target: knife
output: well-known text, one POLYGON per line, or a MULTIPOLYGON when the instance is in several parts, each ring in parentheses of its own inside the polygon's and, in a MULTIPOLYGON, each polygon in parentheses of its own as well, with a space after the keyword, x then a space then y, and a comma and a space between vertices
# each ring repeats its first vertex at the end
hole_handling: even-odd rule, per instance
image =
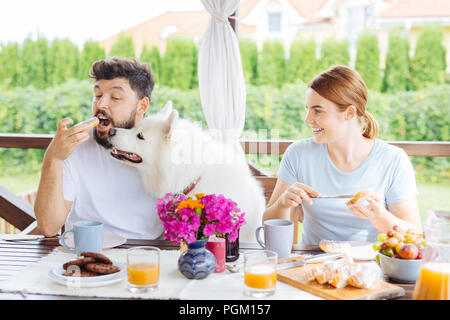
POLYGON ((43 235, 39 235, 17 234, 0 234, 0 240, 7 241, 21 241, 34 240, 43 239, 44 237, 43 235))
POLYGON ((335 259, 344 255, 344 253, 325 253, 323 254, 315 255, 304 259, 285 263, 278 264, 277 269, 277 270, 281 270, 290 268, 303 266, 308 263, 315 262, 331 260, 335 259))
POLYGON ((320 196, 312 198, 313 199, 319 199, 324 198, 322 199, 333 198, 352 198, 355 196, 353 195, 326 195, 324 196, 320 196))

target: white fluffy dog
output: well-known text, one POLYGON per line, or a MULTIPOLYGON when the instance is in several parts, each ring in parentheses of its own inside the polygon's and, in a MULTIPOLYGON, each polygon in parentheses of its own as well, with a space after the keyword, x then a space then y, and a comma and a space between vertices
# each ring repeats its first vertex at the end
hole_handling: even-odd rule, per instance
POLYGON ((240 241, 255 242, 255 229, 262 224, 262 215, 265 208, 265 200, 262 188, 252 175, 247 163, 242 149, 223 144, 214 139, 197 125, 190 121, 178 118, 178 112, 172 109, 170 101, 161 111, 142 120, 131 129, 117 129, 111 134, 110 141, 113 146, 111 154, 114 158, 121 160, 137 168, 142 176, 144 187, 149 194, 159 198, 170 192, 182 192, 190 196, 196 193, 215 194, 222 194, 236 202, 239 208, 246 213, 245 217, 247 222, 240 230, 240 241))

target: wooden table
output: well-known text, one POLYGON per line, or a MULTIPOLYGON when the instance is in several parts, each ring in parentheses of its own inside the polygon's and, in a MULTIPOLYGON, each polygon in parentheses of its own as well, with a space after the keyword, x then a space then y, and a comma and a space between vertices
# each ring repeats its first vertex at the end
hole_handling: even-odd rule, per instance
MULTIPOLYGON (((43 257, 50 253, 55 247, 59 246, 59 238, 46 238, 41 240, 31 241, 9 241, 0 242, 0 281, 5 281, 18 272, 25 269, 31 264, 38 261, 43 257)), ((128 239, 126 243, 118 247, 124 249, 136 246, 148 245, 158 247, 165 250, 178 250, 179 246, 172 243, 166 240, 152 240, 128 239)), ((64 296, 42 295, 36 294, 0 293, 0 300, 13 299, 17 300, 24 299, 47 299, 51 300, 72 299, 87 299, 85 298, 64 296)), ((402 284, 391 282, 404 288, 405 290, 405 295, 396 299, 409 300, 412 298, 412 292, 414 288, 414 284, 402 284)), ((245 250, 260 250, 259 244, 253 243, 240 243, 240 249, 245 250)), ((314 251, 294 251, 297 255, 305 254, 309 255, 322 253, 321 249, 314 251)))

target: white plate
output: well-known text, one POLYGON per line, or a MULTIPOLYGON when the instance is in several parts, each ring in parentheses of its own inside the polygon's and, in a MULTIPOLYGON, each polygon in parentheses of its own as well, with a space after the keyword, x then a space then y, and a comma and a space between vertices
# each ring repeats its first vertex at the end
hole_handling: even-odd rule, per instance
MULTIPOLYGON (((127 239, 121 236, 113 234, 104 234, 103 247, 103 249, 108 249, 116 247, 126 243, 127 239)), ((65 242, 69 247, 73 249, 75 248, 73 235, 74 234, 70 233, 69 234, 65 236, 65 242)), ((62 246, 62 241, 60 238, 59 242, 62 246)))
MULTIPOLYGON (((350 246, 350 250, 349 255, 355 260, 362 260, 367 261, 374 260, 377 254, 377 253, 372 247, 372 243, 368 242, 346 241, 339 241, 342 242, 347 242, 350 246)), ((311 245, 293 244, 293 250, 309 251, 310 250, 320 250, 319 245, 311 245)))
POLYGON ((351 247, 350 252, 350 256, 355 260, 364 260, 368 261, 370 260, 374 260, 377 254, 377 252, 373 249, 372 244, 373 243, 367 242, 362 242, 350 241, 347 243, 349 243, 351 247))
POLYGON ((126 264, 112 261, 114 262, 112 263, 122 269, 118 272, 111 274, 104 275, 92 277, 68 277, 62 275, 67 271, 63 269, 62 264, 49 270, 48 277, 52 280, 62 285, 69 287, 81 287, 79 288, 96 287, 105 286, 121 281, 126 278, 127 274, 126 269, 126 264))

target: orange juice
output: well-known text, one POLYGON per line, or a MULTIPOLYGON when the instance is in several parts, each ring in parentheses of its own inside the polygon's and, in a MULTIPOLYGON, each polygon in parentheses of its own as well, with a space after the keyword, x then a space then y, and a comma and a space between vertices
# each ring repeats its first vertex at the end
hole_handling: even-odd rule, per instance
POLYGON ((450 262, 428 262, 421 266, 420 272, 413 294, 413 300, 450 300, 450 262))
POLYGON ((129 283, 136 285, 149 285, 157 283, 159 279, 159 265, 154 263, 141 262, 143 263, 136 263, 132 264, 127 267, 128 279, 129 283))
POLYGON ((258 266, 253 266, 248 270, 244 272, 244 277, 245 285, 251 288, 260 289, 267 289, 275 287, 277 275, 276 270, 273 268, 265 266, 257 265, 258 266))

